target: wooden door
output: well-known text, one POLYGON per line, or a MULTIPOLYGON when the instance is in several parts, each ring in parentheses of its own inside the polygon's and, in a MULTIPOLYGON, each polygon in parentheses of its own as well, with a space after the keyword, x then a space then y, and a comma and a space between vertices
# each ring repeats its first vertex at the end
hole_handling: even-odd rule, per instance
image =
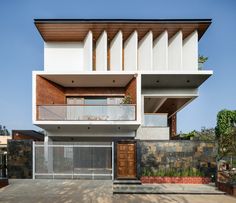
POLYGON ((131 179, 136 178, 136 144, 134 143, 118 143, 117 146, 117 178, 124 178, 131 179))

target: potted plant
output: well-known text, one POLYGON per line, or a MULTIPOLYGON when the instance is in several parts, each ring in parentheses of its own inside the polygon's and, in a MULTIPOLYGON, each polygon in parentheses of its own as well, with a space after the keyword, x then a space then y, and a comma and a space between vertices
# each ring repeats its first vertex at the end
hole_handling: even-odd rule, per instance
POLYGON ((201 55, 198 57, 198 66, 199 70, 202 70, 203 69, 203 65, 208 59, 208 57, 203 57, 205 56, 201 55))

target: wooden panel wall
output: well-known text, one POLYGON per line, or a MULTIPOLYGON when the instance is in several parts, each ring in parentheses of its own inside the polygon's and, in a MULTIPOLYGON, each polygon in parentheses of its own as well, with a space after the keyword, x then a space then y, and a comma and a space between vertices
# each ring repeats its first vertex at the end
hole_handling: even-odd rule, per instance
POLYGON ((169 117, 168 122, 170 129, 170 139, 176 136, 177 132, 177 114, 174 114, 170 119, 169 117))
POLYGON ((36 105, 51 104, 65 104, 65 98, 64 91, 63 87, 40 76, 37 76, 36 79, 36 105))
POLYGON ((136 104, 136 94, 137 96, 136 91, 136 78, 133 78, 126 87, 125 95, 126 93, 126 95, 130 95, 132 99, 132 104, 136 104))

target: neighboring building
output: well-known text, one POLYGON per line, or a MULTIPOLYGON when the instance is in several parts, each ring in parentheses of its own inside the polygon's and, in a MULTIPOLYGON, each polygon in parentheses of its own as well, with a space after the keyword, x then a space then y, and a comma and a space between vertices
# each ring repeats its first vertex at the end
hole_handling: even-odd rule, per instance
MULTIPOLYGON (((55 157, 58 152, 63 159, 76 159, 77 166, 73 170, 73 174, 90 174, 81 170, 86 168, 92 171, 97 178, 100 174, 94 169, 101 168, 105 169, 101 174, 108 172, 114 178, 137 178, 137 167, 136 140, 168 140, 176 135, 177 113, 198 96, 198 87, 214 73, 210 70, 198 70, 198 42, 212 22, 208 19, 160 20, 114 20, 36 19, 35 24, 44 41, 44 71, 33 71, 33 123, 46 131, 45 144, 60 141, 75 143, 79 149, 61 151, 57 149, 52 151, 44 149, 47 165, 56 160, 62 164, 62 160, 55 157), (99 162, 100 166, 95 166, 95 162, 99 162), (107 150, 107 146, 114 146, 107 150), (92 164, 87 164, 91 160, 92 164)), ((48 166, 47 170, 37 175, 48 175, 52 169, 48 166)), ((36 153, 36 165, 43 165, 38 163, 37 154, 36 153)))
POLYGON ((33 130, 12 130, 12 140, 27 140, 40 141, 44 141, 44 134, 41 133, 33 130))

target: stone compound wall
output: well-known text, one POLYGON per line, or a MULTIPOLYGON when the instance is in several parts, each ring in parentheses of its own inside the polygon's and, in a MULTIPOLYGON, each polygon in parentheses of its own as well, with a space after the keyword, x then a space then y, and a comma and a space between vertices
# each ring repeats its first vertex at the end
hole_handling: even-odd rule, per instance
POLYGON ((174 169, 178 170, 192 168, 198 169, 200 171, 206 176, 211 177, 209 176, 215 175, 216 171, 216 163, 217 147, 215 143, 213 142, 189 141, 191 140, 182 141, 184 140, 172 140, 170 141, 138 141, 137 147, 138 167, 138 171, 139 177, 142 176, 143 169, 147 169, 153 171, 169 169, 174 169))
POLYGON ((32 141, 30 140, 8 140, 8 147, 7 162, 8 174, 8 178, 25 179, 31 179, 32 177, 32 141))

